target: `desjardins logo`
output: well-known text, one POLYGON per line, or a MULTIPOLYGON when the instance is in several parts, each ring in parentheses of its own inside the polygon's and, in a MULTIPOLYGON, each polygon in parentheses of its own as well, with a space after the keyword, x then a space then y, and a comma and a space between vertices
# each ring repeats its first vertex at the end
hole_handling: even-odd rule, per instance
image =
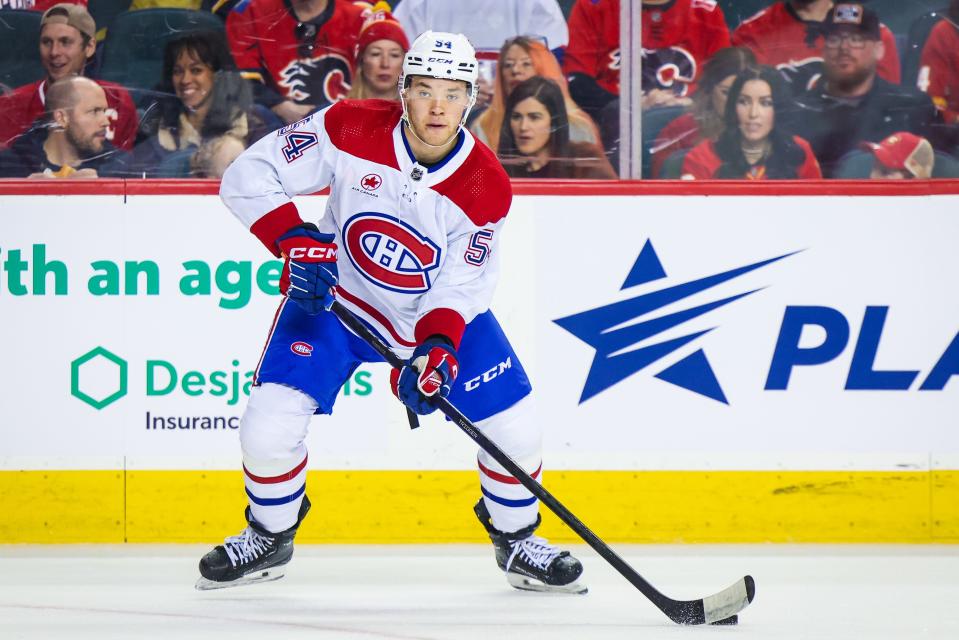
POLYGON ((102 347, 98 346, 71 362, 71 395, 99 411, 127 394, 128 362, 102 347))

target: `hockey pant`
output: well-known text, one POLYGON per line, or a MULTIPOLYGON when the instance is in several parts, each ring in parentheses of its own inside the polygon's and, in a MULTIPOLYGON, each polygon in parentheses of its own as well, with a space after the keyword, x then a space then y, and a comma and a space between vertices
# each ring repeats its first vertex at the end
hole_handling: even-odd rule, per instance
MULTIPOLYGON (((362 362, 382 362, 382 358, 327 311, 312 317, 284 301, 280 308, 258 368, 240 430, 246 491, 254 519, 269 531, 283 531, 294 524, 304 494, 308 456, 305 441, 311 417, 318 413, 330 414, 340 388, 362 362)), ((485 312, 468 325, 459 349, 461 370, 449 400, 476 424, 478 428, 538 481, 542 478, 541 432, 535 419, 531 388, 524 370, 491 312, 485 312)), ((534 523, 538 512, 538 500, 483 450, 478 456, 480 488, 496 529, 510 533, 534 523)))

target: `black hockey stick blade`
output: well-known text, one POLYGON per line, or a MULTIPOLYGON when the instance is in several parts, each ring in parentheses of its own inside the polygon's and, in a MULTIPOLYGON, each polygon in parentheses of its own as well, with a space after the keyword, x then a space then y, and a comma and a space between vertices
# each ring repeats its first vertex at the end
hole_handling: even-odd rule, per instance
MULTIPOLYGON (((435 406, 534 495, 667 616, 677 624, 696 625, 726 622, 751 603, 755 594, 755 584, 752 576, 746 576, 720 592, 702 599, 685 601, 675 600, 659 592, 540 484, 527 473, 445 398, 434 396, 431 401, 435 406)), ((330 310, 359 337, 364 340, 394 368, 401 368, 405 363, 388 345, 338 301, 334 301, 330 310)))

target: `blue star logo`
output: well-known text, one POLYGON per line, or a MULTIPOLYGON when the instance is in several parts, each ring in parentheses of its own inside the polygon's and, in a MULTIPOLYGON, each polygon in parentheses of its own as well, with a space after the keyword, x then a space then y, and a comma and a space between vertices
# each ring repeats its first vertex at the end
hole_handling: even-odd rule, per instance
MULTIPOLYGON (((793 252, 695 280, 672 286, 561 318, 554 322, 596 350, 579 402, 583 402, 647 367, 687 344, 712 331, 715 327, 633 349, 638 343, 702 315, 761 290, 755 289, 711 302, 656 317, 641 319, 661 308, 798 253, 793 252)), ((729 403, 704 351, 700 349, 655 374, 656 378, 725 404, 729 403)), ((666 273, 651 243, 648 239, 620 290, 665 278, 666 273)))

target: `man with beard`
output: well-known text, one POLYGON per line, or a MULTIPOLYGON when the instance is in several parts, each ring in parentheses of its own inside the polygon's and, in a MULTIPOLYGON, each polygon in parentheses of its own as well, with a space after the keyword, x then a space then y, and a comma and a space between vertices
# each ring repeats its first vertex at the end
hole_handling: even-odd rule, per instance
MULTIPOLYGON (((47 10, 42 16, 39 37, 39 58, 47 74, 43 79, 17 88, 10 95, 0 96, 0 150, 10 146, 18 136, 29 130, 49 108, 46 104, 46 97, 50 84, 63 78, 82 75, 89 60, 95 55, 96 24, 86 8, 77 4, 59 3, 47 10)), ((121 86, 107 81, 96 80, 106 93, 110 119, 107 136, 116 146, 128 150, 132 149, 138 126, 137 112, 129 93, 121 86)))
POLYGON ((110 123, 106 93, 95 81, 79 76, 71 76, 52 83, 46 93, 47 114, 45 127, 34 128, 17 139, 13 146, 0 156, 0 177, 39 178, 92 178, 122 175, 124 153, 117 151, 106 138, 110 123))
MULTIPOLYGON (((732 38, 733 46, 747 47, 753 51, 759 63, 776 67, 793 86, 794 92, 799 93, 809 88, 822 74, 824 41, 823 34, 824 21, 835 3, 831 0, 787 0, 777 2, 744 21, 734 32, 732 38)), ((878 76, 897 85, 901 80, 900 63, 893 32, 884 25, 880 25, 881 40, 884 46, 884 53, 878 64, 878 76)))
POLYGON ((819 161, 825 177, 832 177, 841 158, 864 142, 877 142, 898 131, 907 131, 928 138, 932 126, 939 119, 931 98, 915 89, 896 86, 877 76, 877 67, 885 52, 878 15, 860 4, 845 3, 836 5, 829 13, 824 24, 823 75, 810 89, 797 98, 796 132, 810 143, 819 161))

